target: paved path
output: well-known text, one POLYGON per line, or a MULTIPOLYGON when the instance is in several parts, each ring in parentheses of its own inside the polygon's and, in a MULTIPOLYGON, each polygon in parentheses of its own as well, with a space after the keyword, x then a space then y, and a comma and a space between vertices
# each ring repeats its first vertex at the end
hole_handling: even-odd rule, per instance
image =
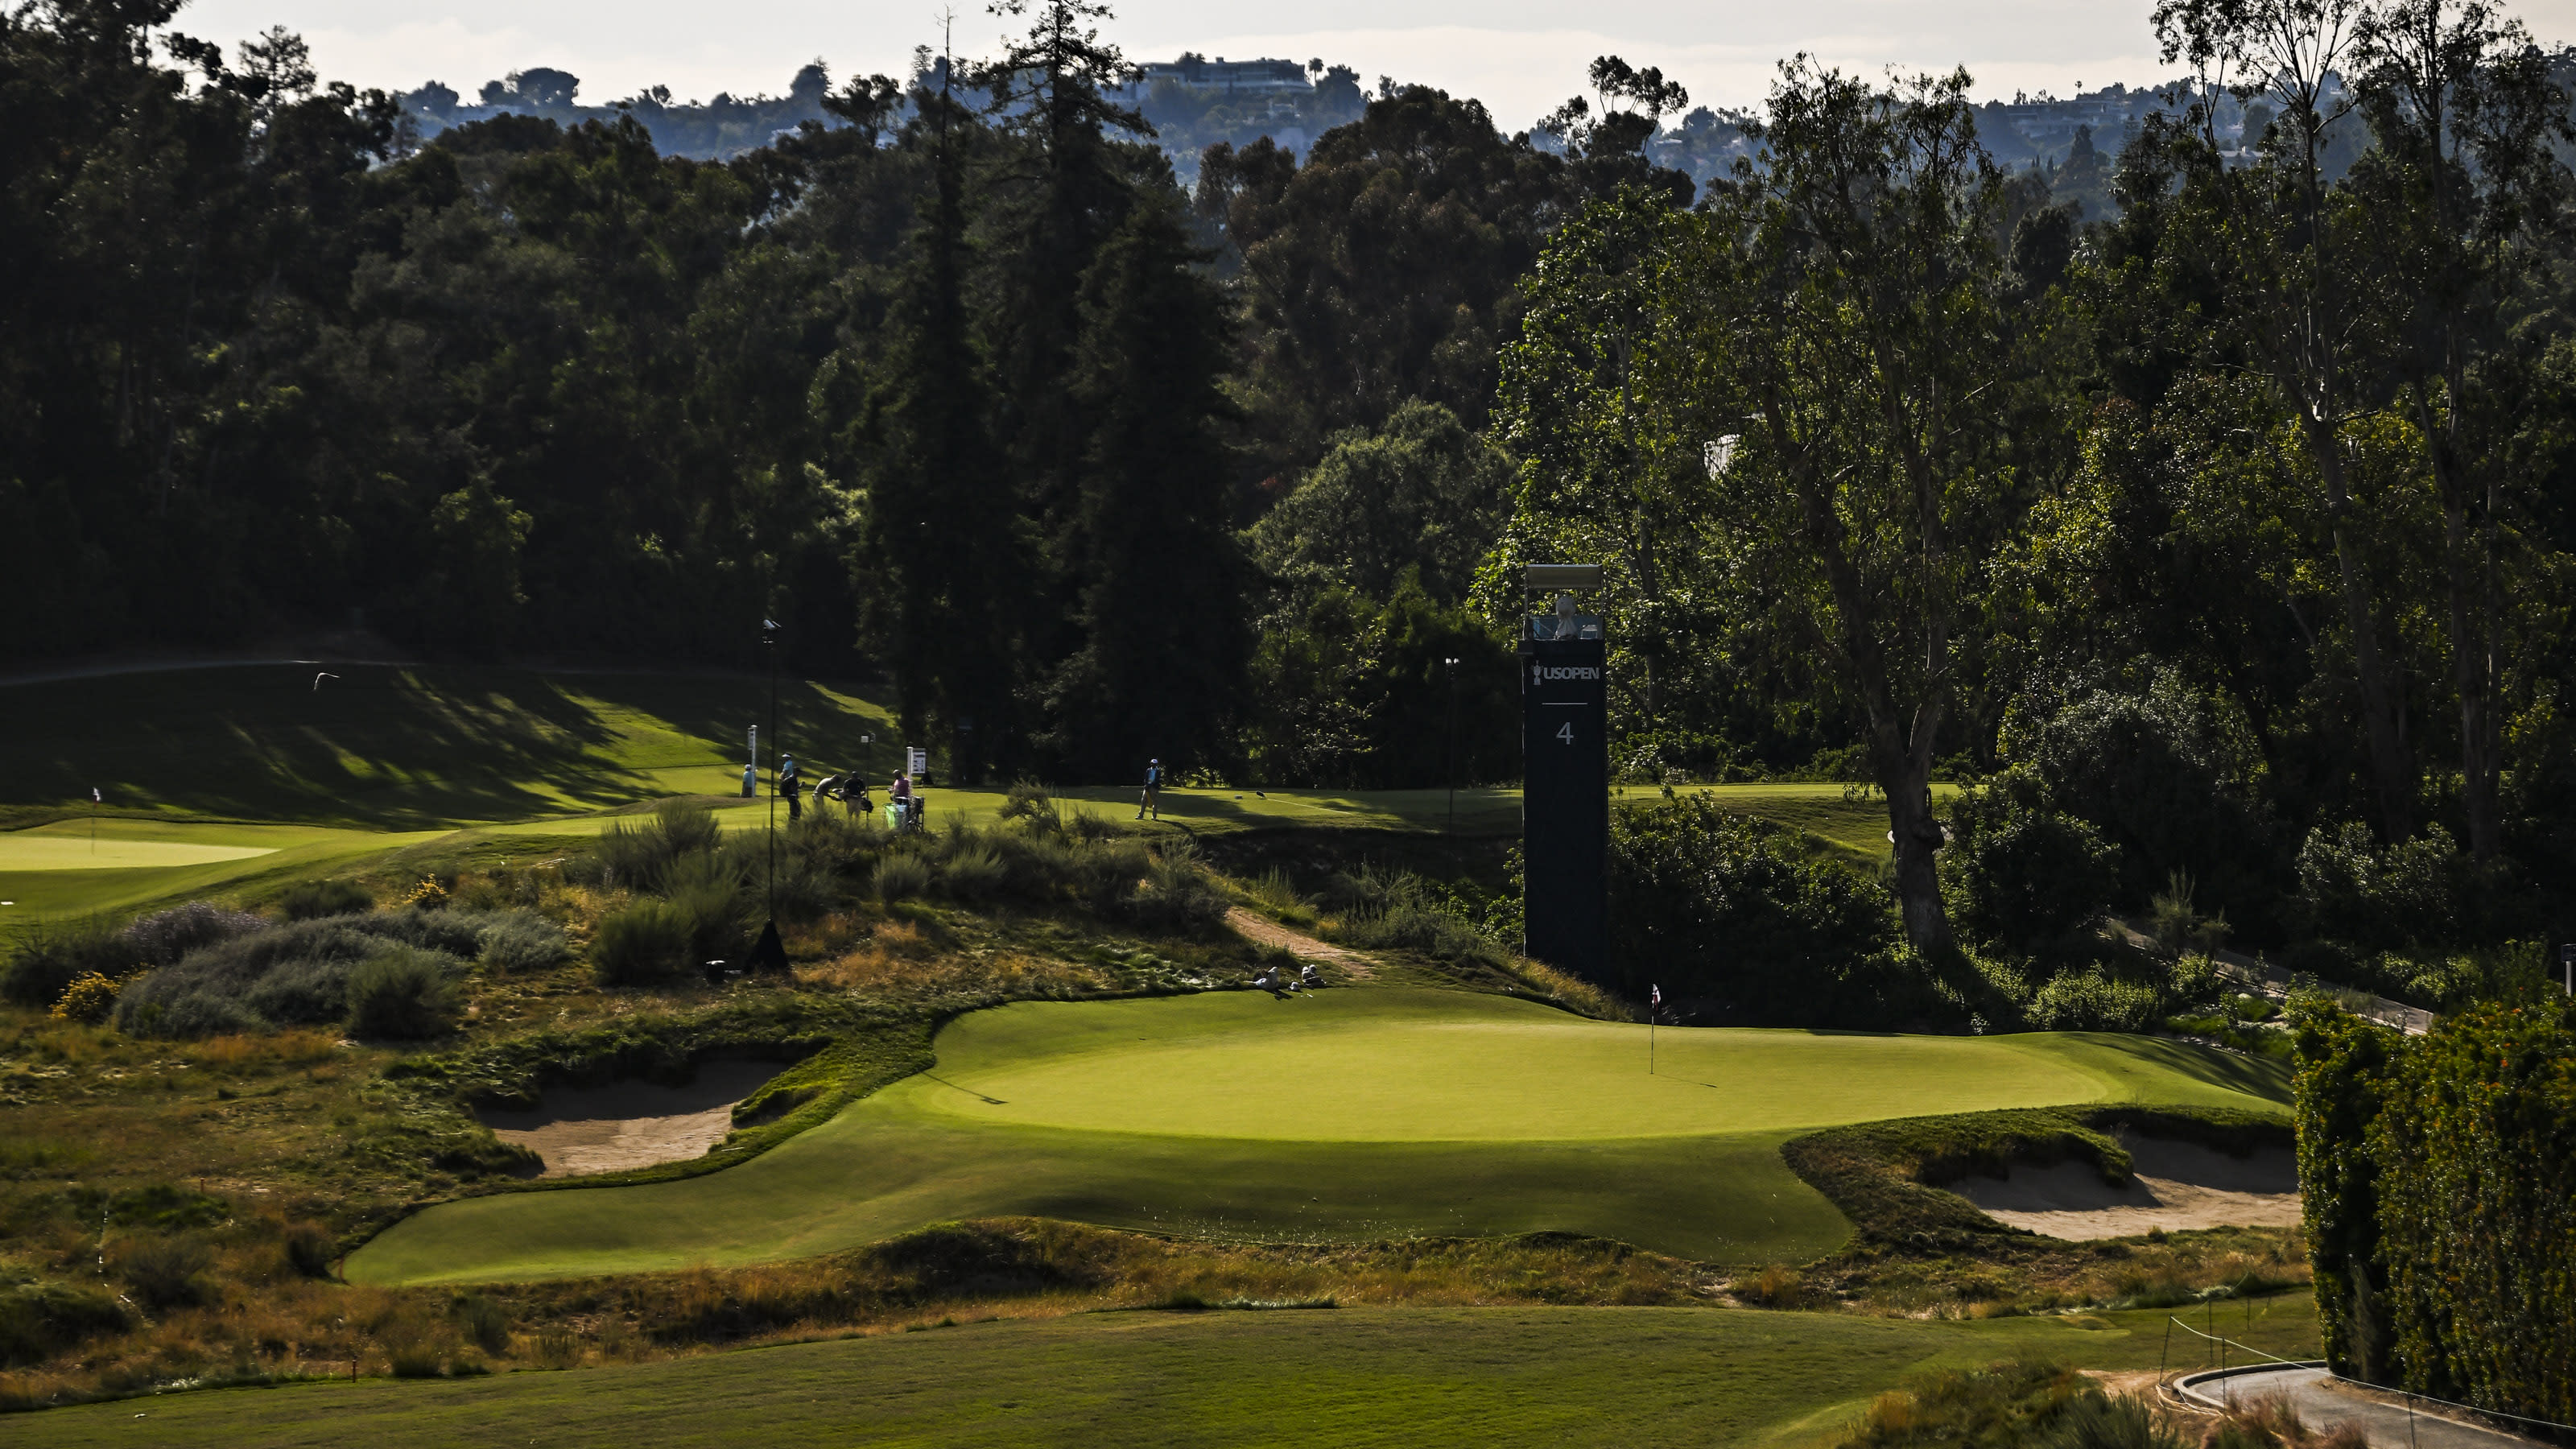
MULTIPOLYGON (((2275 1002, 2286 1002, 2293 984, 2293 974, 2262 959, 2221 948, 2209 954, 2240 985, 2275 1002)), ((2435 1019, 2435 1013, 2385 998, 2373 997, 2373 1005, 2362 1014, 2412 1036, 2426 1033, 2435 1019)), ((2113 924, 2133 946, 2148 947, 2151 939, 2129 923, 2115 919, 2113 924)))
POLYGON ((2400 1402, 2386 1402, 2334 1380, 2323 1367, 2288 1366, 2224 1374, 2197 1374, 2183 1378, 2174 1386, 2185 1399, 2208 1406, 2272 1397, 2284 1398, 2310 1428, 2324 1432, 2345 1423, 2361 1430, 2375 1449, 2503 1449, 2507 1446, 2533 1446, 2539 1441, 2440 1416, 2420 1406, 2411 1414, 2400 1402))

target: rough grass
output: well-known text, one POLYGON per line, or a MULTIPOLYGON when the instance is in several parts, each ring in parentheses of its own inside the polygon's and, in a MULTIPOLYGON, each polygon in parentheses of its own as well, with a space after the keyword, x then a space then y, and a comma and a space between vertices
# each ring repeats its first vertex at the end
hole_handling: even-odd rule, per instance
MULTIPOLYGON (((38 1447, 128 1441, 140 1428, 175 1441, 213 1445, 412 1444, 509 1437, 549 1443, 715 1442, 737 1437, 748 1422, 769 1442, 1162 1445, 1244 1445, 1298 1442, 1454 1445, 1809 1445, 1858 1421, 1875 1395, 1912 1376, 2011 1358, 2045 1359, 2096 1371, 2155 1367, 2160 1315, 2121 1315, 2086 1326, 2032 1319, 1961 1323, 1663 1308, 1341 1306, 1324 1312, 1055 1312, 996 1322, 970 1299, 940 1298, 837 1339, 682 1358, 646 1336, 613 1285, 603 1285, 562 1329, 496 1297, 511 1320, 511 1357, 483 1355, 449 1297, 343 1290, 355 1319, 370 1317, 447 1375, 421 1383, 383 1381, 392 1355, 370 1345, 362 1384, 331 1383, 326 1361, 293 1365, 315 1381, 275 1392, 189 1394, 11 1419, 14 1441, 38 1447), (541 1366, 544 1351, 598 1371, 457 1376, 458 1367, 541 1366)), ((2311 1351, 2314 1317, 2286 1306, 2251 1330, 2261 1346, 2289 1357, 2311 1351)), ((730 1284, 709 1280, 691 1291, 721 1319, 730 1284)))

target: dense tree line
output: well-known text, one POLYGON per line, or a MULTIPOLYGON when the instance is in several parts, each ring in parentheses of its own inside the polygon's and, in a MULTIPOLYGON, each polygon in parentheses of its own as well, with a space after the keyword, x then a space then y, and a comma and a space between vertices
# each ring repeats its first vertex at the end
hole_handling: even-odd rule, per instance
MULTIPOLYGON (((636 117, 493 116, 417 141, 397 99, 319 82, 283 30, 227 51, 173 29, 177 0, 48 0, 0 19, 9 291, 0 306, 0 536, 16 659, 144 643, 202 646, 357 622, 419 650, 465 657, 590 655, 740 662, 771 617, 796 668, 890 674, 912 731, 964 773, 1125 777, 1150 753, 1187 768, 1242 769, 1258 755, 1300 781, 1420 779, 1422 746, 1375 757, 1349 743, 1268 749, 1299 643, 1255 654, 1254 623, 1364 616, 1370 643, 1333 669, 1349 712, 1390 737, 1437 660, 1472 651, 1495 689, 1493 629, 1458 611, 1466 575, 1499 521, 1502 470, 1476 442, 1516 292, 1548 229, 1640 160, 1552 156, 1497 133, 1479 105, 1392 87, 1308 157, 1216 146, 1195 196, 1180 189, 1145 120, 1112 99, 1128 69, 1096 31, 1105 9, 1065 0, 1017 8, 1029 32, 985 64, 925 57, 912 84, 862 76, 818 98, 829 117, 719 164, 661 155, 636 117), (1407 594, 1396 571, 1272 586, 1237 533, 1333 448, 1359 448, 1419 398, 1446 409, 1435 450, 1460 464, 1437 483, 1445 552, 1407 594)), ((1487 731, 1477 769, 1507 775, 1506 740, 1487 731)))
MULTIPOLYGON (((1640 771, 1789 766, 1810 749, 1886 795, 1905 934, 1927 953, 1966 943, 2042 955, 2104 907, 2168 904, 2346 978, 2369 956, 2403 989, 2410 956, 2566 934, 2575 788, 2568 721, 2571 378, 2569 100, 2530 37, 2480 4, 2296 5, 2163 6, 2166 44, 2203 79, 2133 137, 2113 171, 2119 213, 2085 228, 2032 177, 2001 172, 1978 142, 1964 74, 1879 86, 1800 60, 1783 68, 1751 159, 1689 210, 1639 190, 1593 206, 1552 236, 1503 364, 1494 435, 1526 464, 1496 563, 1579 555, 1609 562, 1618 690, 1640 771), (2251 149, 2219 133, 2219 100, 2268 119, 2251 149), (1982 779, 1957 807, 1933 803, 1941 775, 1982 779), (2337 128, 2364 137, 2347 163, 2328 155, 2337 128)), ((1492 567, 1486 599, 1501 608, 1510 580, 1492 567)))
POLYGON ((1907 940, 2041 954, 2100 907, 2170 900, 2258 945, 2310 942, 2348 976, 2469 944, 2562 933, 2576 750, 2568 713, 2576 361, 2568 314, 2568 104, 2554 59, 2477 4, 2164 6, 2157 24, 2198 78, 2124 140, 2047 176, 1994 163, 1961 75, 1880 86, 1795 61, 1706 186, 1649 162, 1680 88, 1608 56, 1542 135, 1503 135, 1477 102, 1390 84, 1300 157, 1265 141, 1207 148, 1188 191, 1116 88, 1129 72, 1089 4, 1018 7, 1028 32, 987 63, 925 57, 912 83, 858 77, 792 134, 718 164, 663 156, 633 121, 493 117, 415 144, 391 99, 319 82, 283 31, 226 51, 173 30, 172 0, 53 0, 1 28, 0 569, 16 659, 143 642, 213 645, 358 619, 411 648, 466 657, 617 656, 740 662, 768 618, 796 668, 886 674, 917 737, 964 774, 1120 778, 1143 757, 1261 783, 1389 786, 1513 774, 1509 655, 1521 561, 1580 557, 1610 564, 1617 771, 1629 781, 1795 775, 1885 791, 1907 940))

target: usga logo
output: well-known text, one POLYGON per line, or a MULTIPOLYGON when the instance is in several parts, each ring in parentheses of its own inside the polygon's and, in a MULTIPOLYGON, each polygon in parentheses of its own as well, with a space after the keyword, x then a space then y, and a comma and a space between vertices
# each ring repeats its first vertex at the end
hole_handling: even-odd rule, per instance
POLYGON ((1532 667, 1532 682, 1538 683, 1550 680, 1587 680, 1601 678, 1601 669, 1597 666, 1549 666, 1534 663, 1532 667))

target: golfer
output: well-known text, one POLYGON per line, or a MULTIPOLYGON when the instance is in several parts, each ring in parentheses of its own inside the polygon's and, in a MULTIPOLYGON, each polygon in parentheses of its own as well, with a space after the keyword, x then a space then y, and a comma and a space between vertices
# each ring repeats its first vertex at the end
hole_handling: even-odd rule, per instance
POLYGON ((779 789, 786 802, 791 824, 795 823, 801 816, 800 792, 802 783, 798 768, 791 754, 782 757, 782 764, 779 776, 779 789))
POLYGON ((1155 820, 1159 820, 1159 790, 1164 781, 1164 773, 1158 758, 1150 760, 1144 778, 1137 819, 1147 818, 1149 811, 1155 820))

